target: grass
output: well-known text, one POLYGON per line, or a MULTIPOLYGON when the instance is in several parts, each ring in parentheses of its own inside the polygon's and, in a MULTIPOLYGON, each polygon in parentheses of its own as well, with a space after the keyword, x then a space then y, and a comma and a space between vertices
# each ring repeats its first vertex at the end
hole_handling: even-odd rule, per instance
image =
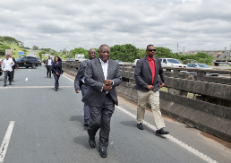
MULTIPOLYGON (((7 45, 11 47, 12 51, 12 56, 15 58, 21 57, 18 55, 18 51, 22 51, 26 49, 20 47, 16 44, 14 43, 10 43, 4 42, 4 45, 7 45), (17 50, 14 50, 15 49, 17 50)), ((24 52, 24 56, 25 56, 30 52, 26 51, 28 52, 24 52)))

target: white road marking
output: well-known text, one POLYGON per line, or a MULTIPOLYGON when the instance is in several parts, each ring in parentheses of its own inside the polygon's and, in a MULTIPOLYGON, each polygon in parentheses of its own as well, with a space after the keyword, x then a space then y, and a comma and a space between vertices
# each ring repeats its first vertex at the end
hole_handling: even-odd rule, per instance
MULTIPOLYGON (((17 87, 0 87, 0 89, 9 89, 22 88, 54 88, 54 86, 19 86, 17 87)), ((73 86, 59 86, 59 88, 73 88, 73 86)))
POLYGON ((27 78, 24 80, 27 81, 29 79, 27 78))
MULTIPOLYGON (((170 135, 165 135, 165 137, 177 144, 179 145, 190 152, 204 160, 210 163, 218 163, 217 161, 212 159, 206 155, 193 148, 181 141, 177 139, 170 135)), ((119 106, 116 106, 117 108, 135 119, 136 119, 136 115, 135 115, 123 108, 119 106)), ((143 125, 144 124, 150 128, 154 130, 158 129, 153 125, 145 121, 143 121, 143 125)))
MULTIPOLYGON (((185 143, 177 139, 170 135, 165 135, 165 137, 177 144, 179 145, 190 152, 204 160, 210 163, 218 163, 217 161, 212 159, 206 155, 193 148, 185 143)), ((135 119, 136 119, 136 115, 135 115, 123 108, 119 106, 115 106, 119 109, 128 115, 134 118, 135 119)), ((144 124, 150 128, 154 130, 158 129, 153 125, 145 121, 143 121, 143 125, 144 124)), ((66 77, 69 80, 73 82, 74 82, 73 80, 69 78, 64 75, 62 76, 66 77)))
POLYGON ((7 150, 10 140, 13 130, 15 122, 16 121, 11 121, 9 125, 4 138, 0 149, 0 162, 3 162, 6 154, 7 150))

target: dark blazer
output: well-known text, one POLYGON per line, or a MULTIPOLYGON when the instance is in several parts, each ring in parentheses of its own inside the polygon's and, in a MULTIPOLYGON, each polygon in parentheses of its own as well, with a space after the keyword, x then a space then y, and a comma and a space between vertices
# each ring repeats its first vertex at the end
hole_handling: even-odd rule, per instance
MULTIPOLYGON (((103 92, 102 89, 104 84, 104 80, 105 80, 103 71, 99 58, 96 58, 92 60, 88 62, 87 61, 87 65, 84 76, 85 80, 84 81, 86 85, 90 86, 87 92, 83 97, 82 101, 87 104, 91 107, 101 107, 104 103, 106 97, 106 93, 103 89, 103 92)), ((117 62, 110 59, 108 61, 108 75, 107 79, 115 81, 114 82, 114 84, 109 92, 114 104, 118 105, 118 102, 117 95, 115 87, 119 85, 121 83, 122 79, 120 72, 120 68, 118 63, 117 62)))
POLYGON ((58 61, 58 65, 56 65, 56 62, 53 62, 52 65, 52 72, 54 73, 58 72, 59 74, 59 75, 63 73, 62 66, 62 62, 58 61))
MULTIPOLYGON (((45 66, 48 66, 48 58, 45 62, 45 66)), ((53 60, 51 58, 51 63, 53 66, 53 60)))
POLYGON ((82 61, 80 65, 79 69, 75 78, 74 84, 75 90, 80 90, 82 84, 81 79, 83 78, 85 70, 86 69, 88 60, 84 60, 86 61, 82 61))
MULTIPOLYGON (((145 91, 149 91, 147 88, 148 85, 152 85, 152 75, 151 71, 147 57, 147 56, 144 57, 138 60, 136 66, 135 70, 134 77, 136 80, 136 84, 135 88, 138 90, 145 91)), ((153 92, 154 90, 154 92, 158 91, 160 86, 161 82, 158 76, 159 75, 162 81, 162 82, 166 84, 166 81, 164 72, 162 68, 161 63, 159 58, 155 57, 155 74, 153 86, 154 86, 153 92)))
POLYGON ((11 67, 14 69, 18 68, 17 65, 16 61, 14 57, 12 57, 13 63, 14 61, 14 66, 11 67))

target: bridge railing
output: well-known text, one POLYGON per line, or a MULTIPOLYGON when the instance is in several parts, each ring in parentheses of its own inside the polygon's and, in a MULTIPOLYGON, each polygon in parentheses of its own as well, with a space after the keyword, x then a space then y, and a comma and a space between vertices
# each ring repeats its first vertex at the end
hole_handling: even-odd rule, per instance
MULTIPOLYGON (((190 68, 163 67, 165 74, 167 82, 167 86, 161 89, 160 94, 160 107, 162 112, 174 118, 191 126, 212 134, 231 142, 231 71, 223 70, 210 70, 190 68), (209 76, 209 74, 218 72, 219 76, 209 76)), ((123 80, 120 85, 121 86, 116 87, 118 94, 132 101, 137 102, 138 100, 137 91, 135 88, 136 80, 135 82, 134 76, 135 64, 120 64, 121 73, 123 80)), ((63 62, 63 67, 64 71, 71 74, 75 76, 77 73, 80 62, 63 62)))

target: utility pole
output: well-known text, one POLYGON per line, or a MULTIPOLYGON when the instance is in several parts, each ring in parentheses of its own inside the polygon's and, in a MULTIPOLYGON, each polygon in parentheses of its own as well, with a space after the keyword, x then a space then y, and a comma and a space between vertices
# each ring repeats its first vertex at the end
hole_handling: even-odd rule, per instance
POLYGON ((177 52, 179 55, 178 50, 178 42, 177 45, 177 52))

